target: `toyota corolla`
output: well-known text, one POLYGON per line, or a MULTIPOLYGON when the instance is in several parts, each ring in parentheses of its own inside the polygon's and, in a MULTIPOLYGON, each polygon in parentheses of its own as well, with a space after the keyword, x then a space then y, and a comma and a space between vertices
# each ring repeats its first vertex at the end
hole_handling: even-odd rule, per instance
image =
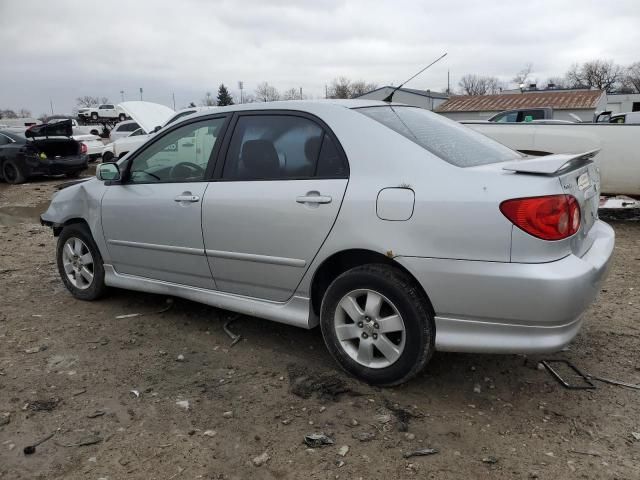
POLYGON ((99 165, 96 178, 60 190, 41 219, 58 236, 57 261, 64 286, 79 300, 96 300, 109 286, 175 296, 307 329, 320 325, 329 352, 345 370, 372 384, 395 385, 412 377, 423 368, 435 351, 502 353, 539 353, 560 350, 575 337, 581 326, 583 312, 595 298, 606 275, 614 247, 614 230, 598 219, 599 173, 592 159, 596 152, 529 159, 459 124, 422 109, 387 102, 353 101, 286 102, 240 105, 190 115, 159 133, 118 162, 99 165))

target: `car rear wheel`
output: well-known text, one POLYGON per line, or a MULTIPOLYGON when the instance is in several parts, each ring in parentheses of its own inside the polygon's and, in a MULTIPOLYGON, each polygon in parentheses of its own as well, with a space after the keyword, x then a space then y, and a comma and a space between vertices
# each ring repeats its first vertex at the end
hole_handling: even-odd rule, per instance
POLYGON ((2 168, 2 173, 4 178, 7 183, 14 184, 18 184, 26 182, 26 178, 19 167, 11 160, 8 160, 3 163, 2 168))
POLYGON ((120 121, 124 121, 126 118, 127 117, 123 114, 120 114, 118 118, 119 118, 120 121))
POLYGON ((113 152, 109 151, 102 153, 102 162, 105 163, 112 162, 114 158, 114 156, 113 152))
POLYGON ((98 114, 94 112, 94 113, 91 114, 91 118, 94 120, 97 120, 98 118, 98 114))
POLYGON ((74 297, 83 300, 94 300, 102 296, 106 290, 106 286, 104 282, 104 270, 103 261, 99 251, 92 238, 87 226, 82 224, 72 224, 63 229, 58 239, 57 248, 57 262, 59 273, 65 286, 74 297))
POLYGON ((428 303, 420 289, 410 277, 400 270, 389 265, 373 264, 354 268, 337 277, 329 287, 322 301, 321 314, 321 329, 328 348, 335 360, 348 372, 371 384, 386 386, 396 385, 407 381, 422 370, 434 352, 435 327, 428 303))

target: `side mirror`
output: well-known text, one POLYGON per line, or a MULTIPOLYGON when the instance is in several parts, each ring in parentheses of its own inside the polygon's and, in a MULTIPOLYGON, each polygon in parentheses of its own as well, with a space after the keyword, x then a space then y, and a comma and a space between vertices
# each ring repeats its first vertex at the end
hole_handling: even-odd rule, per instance
POLYGON ((156 126, 153 131, 153 133, 155 133, 159 131, 162 127, 160 126, 156 126))
POLYGON ((118 165, 114 163, 104 163, 97 166, 96 174, 97 180, 106 181, 116 181, 120 180, 120 173, 118 165))

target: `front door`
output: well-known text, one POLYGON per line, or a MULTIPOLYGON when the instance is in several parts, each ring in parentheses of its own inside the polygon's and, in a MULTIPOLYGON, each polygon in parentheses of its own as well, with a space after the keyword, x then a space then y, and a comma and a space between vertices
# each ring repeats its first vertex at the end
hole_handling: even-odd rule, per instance
POLYGON ((154 142, 143 148, 129 161, 122 184, 109 186, 102 200, 102 221, 105 238, 115 270, 119 273, 133 275, 185 285, 213 289, 215 285, 205 256, 201 224, 202 201, 208 186, 207 177, 225 121, 224 117, 195 121, 175 128, 156 138, 154 142))
POLYGON ((284 302, 291 296, 332 228, 340 208, 348 180, 348 164, 335 138, 324 126, 312 118, 291 114, 267 114, 247 113, 238 117, 227 151, 224 167, 218 179, 212 183, 205 194, 203 209, 203 233, 206 251, 218 290, 247 296, 284 302))

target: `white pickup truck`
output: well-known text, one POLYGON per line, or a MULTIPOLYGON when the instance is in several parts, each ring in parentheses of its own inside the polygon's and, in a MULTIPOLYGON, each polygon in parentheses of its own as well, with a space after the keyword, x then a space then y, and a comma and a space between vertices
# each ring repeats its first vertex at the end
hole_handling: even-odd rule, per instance
POLYGON ((101 119, 108 119, 112 120, 117 119, 120 121, 124 121, 128 118, 125 112, 121 109, 119 105, 109 104, 102 104, 96 107, 83 107, 78 110, 78 117, 81 119, 86 120, 90 119, 95 121, 101 119))
POLYGON ((601 181, 600 194, 640 196, 640 124, 588 123, 547 123, 543 121, 530 123, 503 123, 472 121, 462 121, 461 123, 513 149, 526 154, 537 156, 562 153, 577 153, 595 150, 600 152, 593 158, 600 171, 601 181))

